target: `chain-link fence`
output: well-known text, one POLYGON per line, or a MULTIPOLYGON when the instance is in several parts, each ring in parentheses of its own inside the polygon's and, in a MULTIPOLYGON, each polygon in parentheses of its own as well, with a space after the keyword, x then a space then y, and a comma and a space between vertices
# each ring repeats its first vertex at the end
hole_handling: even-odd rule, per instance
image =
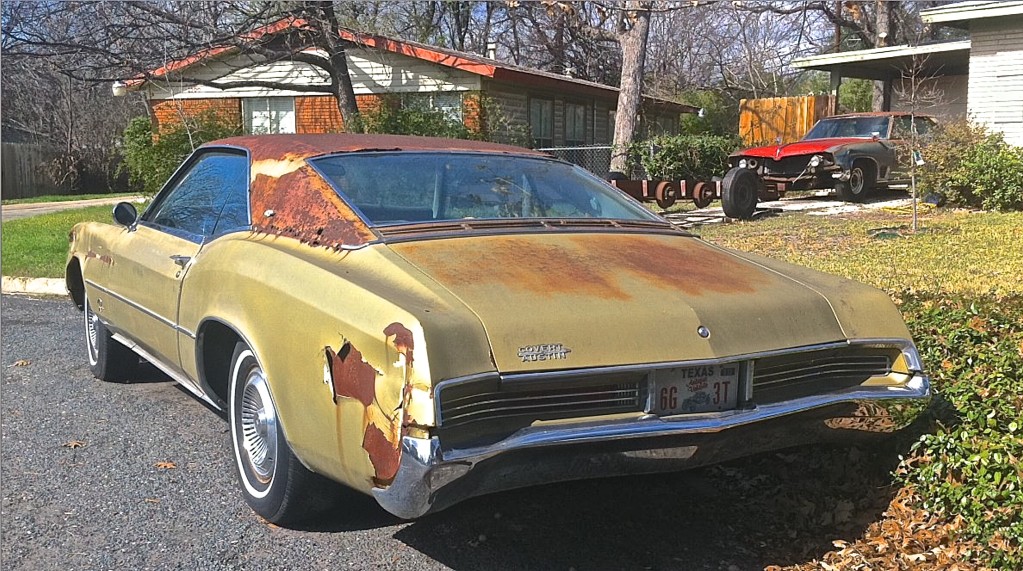
MULTIPOLYGON (((558 147, 540 148, 535 150, 548 153, 557 158, 577 165, 602 178, 607 177, 610 170, 610 165, 612 154, 612 146, 602 146, 558 147)), ((638 157, 635 157, 632 175, 633 179, 640 179, 647 178, 638 157)), ((654 153, 652 145, 649 152, 654 153)))
POLYGON ((580 166, 600 177, 606 177, 610 168, 612 146, 587 146, 585 147, 553 147, 536 149, 539 151, 548 153, 557 158, 580 166))

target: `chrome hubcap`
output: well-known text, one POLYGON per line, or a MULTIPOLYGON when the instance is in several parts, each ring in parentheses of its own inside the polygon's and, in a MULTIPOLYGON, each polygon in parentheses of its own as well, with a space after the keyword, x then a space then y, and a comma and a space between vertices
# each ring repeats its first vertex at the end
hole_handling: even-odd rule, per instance
POLYGON ((243 390, 240 417, 241 433, 241 443, 245 451, 245 457, 255 477, 263 484, 270 482, 275 468, 277 453, 277 421, 276 412, 269 394, 266 379, 261 370, 254 367, 247 376, 243 390))
POLYGON ((90 305, 86 302, 85 315, 85 319, 88 350, 90 362, 94 364, 98 361, 98 326, 99 322, 98 317, 91 309, 90 305))

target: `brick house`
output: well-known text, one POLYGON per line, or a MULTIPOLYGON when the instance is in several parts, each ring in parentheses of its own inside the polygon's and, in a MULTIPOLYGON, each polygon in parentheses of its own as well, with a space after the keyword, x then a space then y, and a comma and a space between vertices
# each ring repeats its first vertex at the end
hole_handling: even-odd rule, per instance
MULTIPOLYGON (((347 49, 348 64, 359 108, 364 111, 380 104, 386 98, 424 103, 457 118, 474 130, 482 129, 481 96, 493 104, 486 107, 501 114, 507 129, 489 134, 494 140, 516 142, 515 133, 528 134, 534 147, 609 145, 612 139, 618 88, 509 64, 474 54, 345 30, 342 35, 358 47, 347 49)), ((300 91, 249 87, 225 90, 171 80, 169 76, 187 71, 189 77, 210 81, 265 80, 294 85, 330 84, 324 72, 306 63, 287 60, 268 63, 255 63, 235 50, 219 49, 175 63, 154 73, 155 78, 147 81, 135 80, 115 87, 115 91, 143 91, 148 99, 151 116, 160 128, 180 120, 183 115, 213 113, 227 121, 237 122, 246 132, 295 133, 341 132, 345 129, 333 96, 300 91)), ((682 113, 695 113, 697 108, 651 97, 644 97, 641 120, 643 132, 653 134, 676 134, 682 113)))

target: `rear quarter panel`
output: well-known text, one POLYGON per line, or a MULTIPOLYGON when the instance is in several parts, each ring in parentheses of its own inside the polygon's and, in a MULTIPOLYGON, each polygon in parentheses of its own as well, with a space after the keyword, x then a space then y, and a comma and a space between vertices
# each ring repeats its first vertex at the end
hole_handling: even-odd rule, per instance
MULTIPOLYGON (((198 333, 209 320, 220 321, 241 334, 254 351, 266 373, 289 444, 308 467, 362 491, 389 483, 396 469, 401 434, 409 430, 423 430, 433 424, 432 379, 492 370, 486 338, 476 319, 456 301, 430 289, 429 284, 382 246, 342 252, 303 244, 293 239, 246 232, 223 237, 208 244, 194 261, 182 289, 180 321, 182 326, 198 333), (425 340, 429 337, 446 340, 428 355, 425 340)), ((197 343, 182 343, 182 357, 189 374, 197 376, 197 343)))

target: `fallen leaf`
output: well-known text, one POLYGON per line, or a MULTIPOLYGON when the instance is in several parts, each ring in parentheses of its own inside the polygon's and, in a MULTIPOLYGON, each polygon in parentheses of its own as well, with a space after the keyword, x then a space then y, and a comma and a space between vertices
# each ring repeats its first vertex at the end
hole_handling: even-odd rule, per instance
POLYGON ((87 443, 83 441, 79 440, 72 440, 65 443, 61 446, 68 448, 75 449, 83 447, 87 445, 87 443))
POLYGON ((166 469, 164 470, 174 469, 177 467, 175 463, 171 461, 161 461, 154 464, 155 467, 159 469, 166 469))
POLYGON ((23 367, 27 366, 31 364, 31 361, 26 359, 19 359, 12 364, 12 367, 23 367))

